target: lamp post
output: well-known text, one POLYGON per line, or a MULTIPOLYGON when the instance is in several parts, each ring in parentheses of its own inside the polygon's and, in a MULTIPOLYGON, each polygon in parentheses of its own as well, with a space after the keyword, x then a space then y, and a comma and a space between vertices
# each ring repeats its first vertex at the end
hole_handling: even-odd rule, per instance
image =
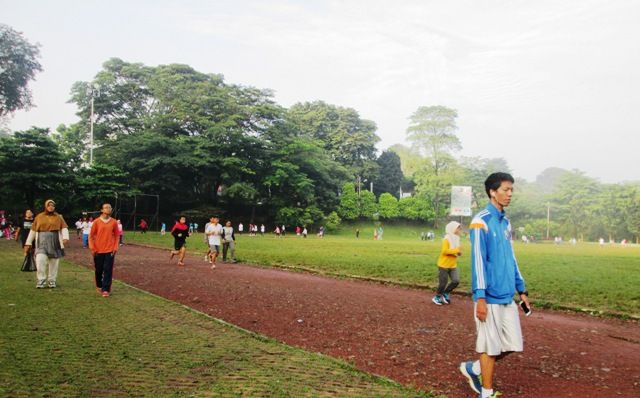
POLYGON ((550 227, 550 202, 547 202, 547 224, 546 237, 547 241, 549 239, 550 227))
POLYGON ((89 165, 93 165, 93 160, 94 138, 94 118, 95 120, 94 111, 94 100, 95 96, 100 94, 99 91, 99 86, 96 84, 92 84, 88 89, 89 95, 91 96, 90 103, 90 148, 89 146, 90 152, 90 160, 89 165))

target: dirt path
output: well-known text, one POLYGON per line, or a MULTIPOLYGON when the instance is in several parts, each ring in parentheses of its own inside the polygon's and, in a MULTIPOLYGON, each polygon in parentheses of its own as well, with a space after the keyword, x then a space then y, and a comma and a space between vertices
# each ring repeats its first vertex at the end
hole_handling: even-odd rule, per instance
MULTIPOLYGON (((201 257, 187 256, 187 267, 181 268, 169 262, 168 251, 125 245, 117 256, 115 277, 140 288, 189 306, 244 328, 275 338, 288 344, 351 361, 363 370, 386 376, 403 383, 446 394, 450 398, 475 396, 457 369, 460 361, 474 357, 475 329, 472 318, 472 304, 470 298, 455 296, 452 305, 440 307, 430 303, 432 293, 357 281, 341 280, 300 273, 235 264, 220 264, 216 270, 210 270, 201 257)), ((594 318, 584 315, 562 313, 536 309, 531 317, 522 319, 525 342, 525 353, 511 355, 498 364, 495 385, 506 397, 640 397, 640 329, 637 322, 594 318)), ((90 255, 75 240, 67 252, 69 260, 92 267, 90 255)))

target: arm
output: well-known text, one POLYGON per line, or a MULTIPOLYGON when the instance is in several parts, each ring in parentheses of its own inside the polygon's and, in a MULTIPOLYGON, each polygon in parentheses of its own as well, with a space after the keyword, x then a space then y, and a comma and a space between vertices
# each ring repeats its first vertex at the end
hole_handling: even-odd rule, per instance
POLYGON ((36 232, 32 229, 31 229, 25 243, 24 250, 25 255, 28 253, 32 245, 36 235, 36 232))
POLYGON ((525 302, 530 308, 531 306, 528 299, 528 291, 527 293, 525 282, 520 272, 519 267, 517 261, 515 257, 515 253, 513 247, 513 242, 511 247, 513 256, 515 271, 515 282, 516 290, 521 300, 525 302))
POLYGON ((460 247, 456 248, 450 248, 450 244, 448 239, 444 238, 443 241, 441 252, 442 254, 456 257, 460 253, 461 249, 460 247))
POLYGON ((96 222, 95 221, 91 227, 88 239, 89 246, 90 250, 95 257, 96 251, 95 253, 94 242, 95 237, 97 234, 97 229, 98 227, 96 222))
POLYGON ((114 244, 112 248, 112 252, 113 254, 117 253, 119 246, 119 239, 120 233, 119 228, 117 222, 114 222, 114 225, 112 231, 114 238, 114 244))
POLYGON ((485 223, 480 220, 480 222, 472 222, 470 230, 471 240, 471 257, 472 279, 472 290, 477 299, 476 315, 480 321, 485 321, 487 313, 486 299, 485 301, 486 279, 485 266, 487 258, 487 238, 488 230, 485 223))
POLYGON ((69 232, 68 228, 64 228, 61 230, 62 236, 62 238, 64 243, 68 242, 69 238, 69 232))

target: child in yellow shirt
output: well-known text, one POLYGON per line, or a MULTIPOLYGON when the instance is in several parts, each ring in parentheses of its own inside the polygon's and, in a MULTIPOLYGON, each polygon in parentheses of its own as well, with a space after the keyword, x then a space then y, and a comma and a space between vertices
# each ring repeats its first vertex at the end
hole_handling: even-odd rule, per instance
POLYGON ((441 251, 437 262, 439 273, 439 282, 436 296, 433 297, 432 302, 437 305, 450 304, 450 300, 449 293, 459 285, 459 272, 457 268, 457 259, 461 254, 460 242, 461 224, 455 221, 452 221, 446 225, 445 230, 446 234, 443 240, 441 251), (451 282, 447 285, 449 278, 451 278, 451 282))

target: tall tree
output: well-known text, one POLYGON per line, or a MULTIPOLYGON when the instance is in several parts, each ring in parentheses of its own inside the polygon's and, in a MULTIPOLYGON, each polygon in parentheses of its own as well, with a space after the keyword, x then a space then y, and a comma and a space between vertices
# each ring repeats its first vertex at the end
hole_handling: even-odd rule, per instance
POLYGON ((399 198, 399 189, 403 182, 404 178, 401 167, 401 161, 399 156, 395 152, 389 151, 383 151, 376 161, 379 167, 379 172, 378 176, 374 181, 373 188, 376 195, 386 192, 390 193, 397 198, 399 198))
POLYGON ((0 118, 16 110, 28 108, 32 105, 31 93, 28 87, 28 83, 35 78, 36 73, 42 71, 42 67, 38 60, 40 53, 38 44, 31 44, 26 40, 21 32, 18 32, 6 25, 0 23, 0 118))
POLYGON ((429 195, 430 202, 433 203, 436 217, 436 225, 438 220, 446 215, 446 211, 450 197, 450 185, 461 178, 461 172, 451 152, 461 148, 461 143, 456 134, 457 129, 456 120, 458 111, 442 106, 424 106, 417 109, 410 117, 410 124, 407 130, 407 136, 415 149, 426 156, 426 163, 416 174, 417 191, 425 195, 429 195))
POLYGON ((410 117, 410 124, 407 130, 407 136, 416 148, 426 155, 431 163, 431 167, 435 175, 439 175, 441 169, 446 161, 445 156, 453 151, 461 149, 461 144, 459 139, 456 134, 457 129, 456 120, 457 116, 457 111, 443 106, 424 106, 417 109, 410 117))

